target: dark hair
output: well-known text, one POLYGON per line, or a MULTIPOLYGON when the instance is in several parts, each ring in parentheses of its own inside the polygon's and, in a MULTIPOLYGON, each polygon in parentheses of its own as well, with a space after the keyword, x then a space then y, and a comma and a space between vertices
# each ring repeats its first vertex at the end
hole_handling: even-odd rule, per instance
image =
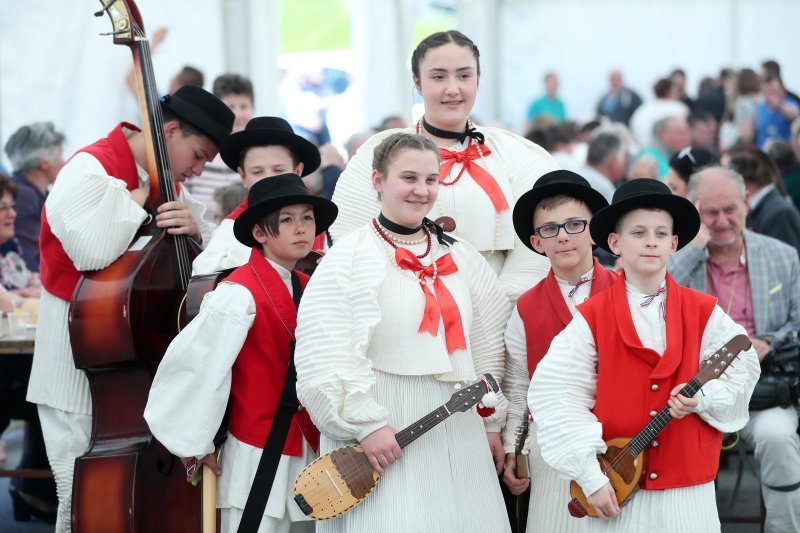
POLYGON ((683 77, 684 79, 686 76, 685 72, 684 70, 680 68, 675 68, 670 75, 670 77, 674 76, 675 75, 679 75, 683 77))
POLYGON ((774 183, 781 194, 785 194, 785 189, 779 169, 773 160, 763 151, 753 146, 747 145, 740 145, 732 148, 727 152, 729 159, 728 166, 742 175, 745 184, 761 187, 774 183))
POLYGON ((657 98, 662 98, 666 97, 669 93, 672 87, 671 80, 664 78, 657 80, 653 87, 653 90, 657 98))
POLYGON ((0 174, 0 197, 4 196, 6 192, 11 193, 12 197, 16 198, 18 190, 17 186, 11 179, 8 175, 4 174, 0 174))
POLYGON ((600 133, 591 140, 588 146, 587 161, 588 165, 602 165, 608 162, 612 156, 619 154, 623 146, 622 140, 617 135, 610 133, 600 133))
POLYGON ((553 139, 549 129, 537 126, 533 126, 525 135, 526 139, 536 144, 548 152, 552 152, 553 148, 553 139))
POLYGON ((402 133, 395 133, 382 140, 375 148, 373 154, 373 163, 372 168, 385 175, 391 162, 397 153, 404 149, 409 149, 421 151, 432 151, 439 158, 439 149, 432 141, 418 134, 402 133))
POLYGON ((161 108, 162 110, 163 121, 165 124, 170 121, 175 120, 178 122, 183 136, 187 137, 191 135, 206 135, 184 120, 175 113, 167 108, 162 104, 161 108))
POLYGON ((174 78, 175 83, 179 87, 187 85, 191 85, 201 87, 204 85, 204 75, 200 70, 192 66, 187 65, 182 68, 174 78))
POLYGON ((766 60, 762 62, 762 67, 766 72, 767 76, 773 76, 779 78, 781 77, 781 68, 778 62, 770 59, 771 60, 766 60))
POLYGON ((251 101, 254 101, 254 92, 251 80, 238 74, 229 73, 218 76, 213 82, 212 91, 215 96, 220 99, 231 94, 247 96, 251 101))
POLYGON ((279 236, 279 226, 280 208, 270 212, 261 219, 257 224, 264 232, 274 237, 279 236))
POLYGON ((248 146, 242 149, 240 153, 239 158, 238 166, 242 168, 246 156, 250 149, 258 147, 275 146, 280 146, 286 149, 289 153, 293 163, 292 172, 300 164, 301 160, 298 152, 292 147, 287 145, 279 144, 260 144, 258 145, 254 145, 248 146))
POLYGON ((687 121, 690 127, 691 127, 699 123, 703 123, 712 121, 712 120, 716 121, 715 117, 710 112, 703 110, 698 110, 693 112, 687 117, 687 121))
POLYGON ((760 89, 760 81, 758 75, 752 69, 744 68, 739 71, 737 78, 737 90, 740 95, 744 95, 758 93, 760 89))
POLYGON ((778 140, 774 140, 768 143, 767 152, 768 154, 776 164, 782 175, 784 175, 794 170, 800 163, 797 156, 791 146, 786 142, 778 140))
POLYGON ((457 30, 447 30, 449 31, 438 32, 428 36, 419 43, 412 54, 411 61, 412 73, 416 78, 420 78, 420 64, 427 54, 429 50, 451 43, 470 49, 475 57, 477 66, 477 73, 480 74, 480 64, 478 47, 474 44, 472 40, 457 30))

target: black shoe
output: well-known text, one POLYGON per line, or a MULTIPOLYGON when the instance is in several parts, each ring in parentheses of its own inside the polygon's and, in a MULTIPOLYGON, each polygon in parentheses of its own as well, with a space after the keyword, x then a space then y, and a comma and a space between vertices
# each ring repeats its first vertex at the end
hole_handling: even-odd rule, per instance
POLYGON ((31 504, 22 497, 17 490, 12 488, 8 490, 12 499, 14 520, 18 522, 27 522, 33 517, 45 523, 52 524, 56 524, 56 512, 41 509, 31 504))

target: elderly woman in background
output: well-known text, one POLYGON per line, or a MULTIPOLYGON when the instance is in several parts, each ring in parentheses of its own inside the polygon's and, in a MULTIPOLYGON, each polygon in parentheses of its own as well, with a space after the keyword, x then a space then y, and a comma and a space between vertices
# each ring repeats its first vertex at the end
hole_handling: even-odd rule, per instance
POLYGON ((13 166, 12 182, 17 186, 16 200, 19 208, 16 212, 15 235, 21 245, 23 258, 29 270, 39 272, 39 236, 41 225, 41 213, 48 190, 64 163, 62 151, 65 138, 63 134, 55 130, 51 122, 42 122, 23 126, 11 135, 5 146, 5 151, 13 166))
POLYGON ((14 301, 26 298, 40 298, 40 289, 38 275, 28 269, 22 255, 22 249, 15 235, 16 205, 15 200, 18 189, 8 176, 0 175, 0 310, 11 313, 14 301))

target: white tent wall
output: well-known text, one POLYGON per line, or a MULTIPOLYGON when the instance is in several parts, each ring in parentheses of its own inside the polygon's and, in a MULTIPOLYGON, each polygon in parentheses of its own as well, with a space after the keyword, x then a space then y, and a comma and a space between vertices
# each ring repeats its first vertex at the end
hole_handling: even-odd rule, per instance
MULTIPOLYGON (((608 70, 621 67, 629 84, 648 100, 654 81, 678 65, 687 71, 689 94, 693 95, 702 76, 716 75, 722 66, 758 68, 760 61, 771 57, 782 63, 786 85, 800 91, 800 64, 795 57, 800 46, 796 25, 800 17, 800 0, 457 0, 459 28, 475 40, 482 52, 482 78, 476 115, 485 123, 501 120, 517 131, 522 129, 527 104, 542 93, 542 76, 551 69, 561 76, 561 92, 571 119, 589 118, 600 95, 606 90, 608 70)), ((67 154, 107 132, 119 119, 137 120, 138 110, 123 81, 132 61, 128 49, 98 35, 112 28, 107 16, 92 17, 101 4, 95 0, 0 0, 0 144, 22 124, 49 119, 68 135, 67 154)), ((254 78, 257 114, 278 112, 276 59, 279 46, 279 0, 137 0, 149 33, 161 26, 169 26, 169 35, 153 59, 159 89, 166 92, 170 77, 186 63, 203 69, 208 89, 215 76, 230 69, 254 78)), ((373 125, 386 114, 409 109, 413 89, 407 62, 419 0, 352 0, 352 40, 363 85, 357 110, 352 108, 347 116, 354 131, 373 125)))
MULTIPOLYGON (((761 61, 774 58, 782 64, 784 80, 789 88, 800 89, 800 62, 796 59, 800 45, 800 35, 796 28, 800 15, 800 3, 796 0, 671 0, 667 1, 619 0, 504 0, 494 3, 500 11, 496 33, 501 41, 498 63, 484 63, 483 77, 498 76, 497 115, 482 117, 484 121, 498 118, 517 130, 522 129, 528 104, 543 93, 543 77, 547 71, 557 71, 561 80, 561 96, 565 101, 569 118, 580 120, 590 117, 599 98, 608 88, 608 71, 615 67, 622 69, 627 83, 645 99, 652 99, 652 84, 676 67, 682 67, 687 73, 687 88, 690 95, 695 97, 700 80, 706 76, 716 77, 722 67, 758 69, 761 61)), ((476 0, 461 0, 464 5, 476 0)))
MULTIPOLYGON (((21 125, 37 121, 49 120, 67 134, 66 154, 104 135, 121 119, 139 122, 137 103, 125 86, 125 77, 132 64, 128 47, 114 45, 111 37, 97 35, 112 30, 108 15, 94 18, 93 13, 102 7, 98 0, 0 0, 0 136, 0 146, 21 125)), ((208 87, 213 78, 224 70, 223 19, 220 0, 137 0, 146 29, 150 35, 157 27, 167 26, 170 32, 153 58, 155 75, 160 92, 167 91, 170 78, 184 65, 195 65, 205 73, 208 87)))

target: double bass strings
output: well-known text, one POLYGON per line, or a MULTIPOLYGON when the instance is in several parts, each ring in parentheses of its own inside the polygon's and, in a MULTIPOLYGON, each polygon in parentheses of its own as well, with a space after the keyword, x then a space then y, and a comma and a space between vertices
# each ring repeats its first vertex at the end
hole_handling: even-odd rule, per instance
MULTIPOLYGON (((163 133, 163 116, 154 79, 149 75, 152 69, 143 69, 142 81, 148 109, 152 112, 151 131, 154 144, 158 146, 154 151, 157 159, 159 186, 163 201, 168 202, 176 200, 175 185, 171 173, 171 166, 169 161, 167 148, 163 133)), ((191 269, 185 235, 174 235, 175 239, 178 267, 181 284, 184 291, 188 288, 191 269)), ((131 22, 133 32, 137 39, 137 47, 142 61, 151 66, 152 61, 148 37, 133 18, 131 22)))

